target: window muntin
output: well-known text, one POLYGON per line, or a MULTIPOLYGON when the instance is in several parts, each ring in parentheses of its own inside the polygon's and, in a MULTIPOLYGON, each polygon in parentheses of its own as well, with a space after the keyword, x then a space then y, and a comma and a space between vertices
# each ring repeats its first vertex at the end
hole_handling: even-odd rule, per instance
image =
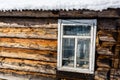
POLYGON ((83 23, 78 24, 79 20, 76 21, 78 21, 77 24, 73 22, 72 23, 72 24, 68 22, 66 23, 68 24, 64 24, 64 22, 59 24, 59 30, 61 30, 57 33, 59 33, 59 38, 58 42, 60 42, 58 46, 58 53, 59 51, 58 60, 58 69, 61 70, 77 72, 88 73, 93 73, 94 69, 93 66, 94 68, 94 51, 93 49, 95 44, 94 42, 96 26, 94 30, 93 26, 94 28, 93 21, 91 25, 91 23, 85 24, 81 24, 83 23))

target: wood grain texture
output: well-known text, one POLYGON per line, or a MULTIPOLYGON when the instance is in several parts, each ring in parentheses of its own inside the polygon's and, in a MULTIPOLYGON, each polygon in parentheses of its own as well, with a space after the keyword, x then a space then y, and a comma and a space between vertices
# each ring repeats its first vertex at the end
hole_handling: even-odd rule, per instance
POLYGON ((46 74, 38 72, 34 72, 24 71, 11 69, 0 68, 0 73, 5 75, 6 73, 6 75, 17 76, 30 77, 28 78, 33 77, 31 78, 35 77, 38 78, 42 76, 43 77, 47 78, 51 78, 55 79, 56 76, 53 74, 46 74))
POLYGON ((111 18, 119 18, 119 12, 118 11, 120 10, 114 9, 106 9, 108 10, 99 11, 98 13, 98 17, 102 17, 103 18, 105 17, 108 18, 106 17, 111 18))
POLYGON ((56 51, 57 47, 57 41, 55 40, 49 40, 35 39, 25 39, 11 38, 0 38, 0 46, 9 47, 25 48, 32 49, 46 50, 52 50, 56 51))
POLYGON ((110 30, 99 30, 98 33, 99 39, 102 41, 112 42, 116 42, 117 40, 118 35, 116 31, 115 33, 112 29, 112 31, 110 30))
POLYGON ((110 68, 111 66, 111 62, 109 58, 107 59, 108 58, 105 58, 97 60, 97 66, 101 68, 110 68))
POLYGON ((102 48, 98 47, 97 49, 97 53, 103 55, 107 55, 112 56, 113 54, 114 53, 110 50, 108 49, 110 48, 102 48))
POLYGON ((14 48, 10 48, 0 47, 0 56, 3 57, 7 57, 16 58, 25 59, 38 60, 52 62, 56 62, 57 60, 57 52, 55 51, 39 50, 32 50, 26 49, 14 48))
POLYGON ((98 68, 95 73, 95 80, 104 80, 108 79, 108 75, 107 77, 109 70, 108 68, 98 68))
POLYGON ((5 28, 0 28, 0 37, 12 37, 25 38, 37 38, 50 39, 57 39, 57 29, 53 29, 43 28, 12 28, 9 27, 5 28))
POLYGON ((111 69, 110 74, 110 80, 119 80, 120 78, 120 69, 111 69))
POLYGON ((0 68, 10 69, 19 70, 27 71, 34 72, 39 72, 49 74, 55 74, 56 73, 55 69, 56 67, 56 63, 52 63, 40 61, 27 60, 23 60, 10 58, 4 58, 0 63, 3 65, 0 65, 0 68))
POLYGON ((109 74, 109 68, 110 70, 113 68, 117 70, 117 68, 120 68, 120 54, 119 56, 120 50, 120 21, 120 17, 119 13, 115 10, 104 10, 100 12, 91 11, 85 10, 83 11, 80 10, 76 11, 59 11, 53 12, 51 10, 49 15, 49 11, 43 12, 45 11, 37 12, 28 11, 18 12, 20 11, 6 12, 0 13, 1 18, 0 19, 0 58, 1 56, 0 60, 0 72, 3 73, 17 73, 23 75, 28 75, 28 74, 41 76, 50 77, 58 75, 63 79, 70 80, 71 76, 76 80, 78 79, 79 80, 82 75, 78 72, 77 78, 75 73, 70 74, 70 72, 66 73, 64 72, 60 74, 56 73, 56 67, 57 45, 57 36, 58 30, 57 32, 58 23, 57 23, 59 18, 62 19, 83 19, 87 18, 97 19, 98 24, 97 29, 97 34, 96 45, 97 43, 96 49, 95 78, 97 80, 109 80, 110 76, 114 76, 114 73, 110 75, 109 74))
POLYGON ((36 28, 53 28, 51 29, 56 28, 57 28, 57 24, 58 20, 56 19, 47 19, 49 18, 45 19, 38 19, 32 18, 34 19, 28 18, 0 18, 0 27, 8 27, 6 28, 11 27, 22 27, 33 28, 31 27, 36 28))
POLYGON ((117 24, 116 19, 99 19, 98 22, 98 29, 103 30, 115 30, 117 28, 116 24, 116 22, 117 24))
POLYGON ((76 10, 72 11, 73 10, 69 11, 59 11, 59 17, 72 18, 70 17, 78 18, 82 17, 80 18, 84 18, 91 17, 89 18, 97 17, 97 12, 96 11, 84 10, 76 10))
MULTIPOLYGON (((23 24, 15 23, 7 22, 9 23, 0 22, 0 27, 22 27, 22 28, 26 27, 30 27, 31 29, 31 27, 38 28, 57 28, 57 24, 52 23, 48 24, 48 22, 46 25, 42 24, 37 24, 36 22, 36 25, 31 25, 29 24, 30 22, 27 23, 27 22, 23 24), (30 25, 27 25, 28 24, 30 25)), ((43 19, 43 21, 44 21, 44 20, 43 19)))
POLYGON ((0 73, 0 80, 56 80, 56 79, 49 77, 38 76, 26 75, 22 75, 24 76, 17 74, 6 74, 0 73))

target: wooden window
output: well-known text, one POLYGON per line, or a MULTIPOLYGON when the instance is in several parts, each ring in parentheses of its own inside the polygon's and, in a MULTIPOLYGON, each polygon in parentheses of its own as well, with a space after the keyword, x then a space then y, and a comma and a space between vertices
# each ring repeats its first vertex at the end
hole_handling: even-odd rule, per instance
POLYGON ((64 20, 60 19, 59 21, 58 19, 58 26, 59 24, 58 29, 58 63, 57 61, 58 65, 57 66, 58 70, 67 71, 75 72, 86 73, 92 73, 90 74, 94 73, 94 67, 95 51, 95 45, 96 29, 96 21, 95 19, 85 20, 86 19, 82 20, 64 20))

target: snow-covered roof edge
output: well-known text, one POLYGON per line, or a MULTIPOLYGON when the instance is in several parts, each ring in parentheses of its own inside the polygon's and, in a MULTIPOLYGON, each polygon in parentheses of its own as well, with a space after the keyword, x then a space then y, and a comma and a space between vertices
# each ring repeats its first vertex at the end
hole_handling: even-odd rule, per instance
POLYGON ((67 10, 71 10, 76 9, 76 10, 80 9, 84 9, 95 10, 95 11, 99 10, 101 11, 105 9, 112 8, 120 8, 120 0, 0 0, 0 11, 16 10, 62 10, 60 9, 67 10))

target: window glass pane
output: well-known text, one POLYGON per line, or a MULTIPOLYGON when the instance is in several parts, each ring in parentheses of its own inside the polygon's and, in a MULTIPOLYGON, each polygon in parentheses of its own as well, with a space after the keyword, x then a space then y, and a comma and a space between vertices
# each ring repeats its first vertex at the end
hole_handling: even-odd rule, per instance
POLYGON ((84 68, 88 69, 89 67, 89 60, 90 46, 90 39, 78 39, 77 49, 76 60, 77 58, 76 62, 77 61, 76 67, 83 68, 84 68))
POLYGON ((75 48, 74 50, 75 46, 75 39, 71 38, 63 38, 63 42, 62 45, 63 45, 62 49, 63 47, 62 52, 63 52, 62 57, 62 65, 65 66, 73 67, 74 65, 74 52, 75 48))
POLYGON ((77 25, 73 26, 65 25, 67 26, 63 26, 63 35, 72 35, 85 36, 90 36, 90 33, 91 27, 86 25, 77 25))

